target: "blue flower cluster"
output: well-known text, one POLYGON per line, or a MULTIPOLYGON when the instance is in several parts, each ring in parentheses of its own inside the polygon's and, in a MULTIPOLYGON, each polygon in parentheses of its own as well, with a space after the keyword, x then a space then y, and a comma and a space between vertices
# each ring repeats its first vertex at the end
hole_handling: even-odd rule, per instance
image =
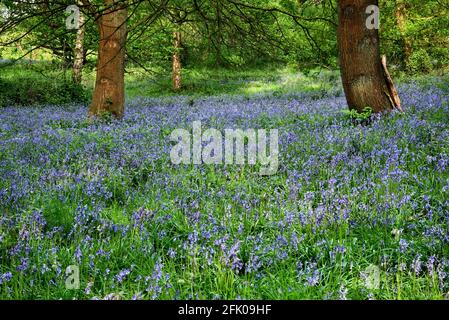
POLYGON ((427 86, 412 83, 401 85, 400 92, 406 113, 389 115, 358 125, 342 111, 346 109, 344 98, 332 94, 322 97, 309 93, 274 96, 224 96, 201 98, 176 97, 155 99, 143 98, 129 102, 124 120, 87 120, 85 106, 48 106, 37 108, 3 108, 0 117, 0 298, 158 299, 200 298, 399 298, 443 298, 449 289, 449 94, 444 80, 437 79, 427 86), (214 128, 277 128, 280 134, 280 166, 277 175, 260 177, 257 167, 233 165, 173 165, 170 161, 170 132, 176 128, 190 128, 193 121, 200 121, 214 128), (379 266, 382 286, 377 290, 365 287, 362 274, 369 265, 379 266), (72 264, 80 267, 80 290, 66 290, 64 269, 72 264))

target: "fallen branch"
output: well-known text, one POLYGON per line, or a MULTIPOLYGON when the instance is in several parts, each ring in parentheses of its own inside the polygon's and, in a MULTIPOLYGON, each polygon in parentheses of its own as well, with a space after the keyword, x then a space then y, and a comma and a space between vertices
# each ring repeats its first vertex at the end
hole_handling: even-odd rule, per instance
POLYGON ((395 108, 401 112, 404 112, 401 106, 401 102, 397 91, 395 87, 392 79, 387 67, 387 60, 386 55, 383 55, 381 59, 383 69, 386 82, 387 83, 388 95, 389 98, 393 108, 395 108))

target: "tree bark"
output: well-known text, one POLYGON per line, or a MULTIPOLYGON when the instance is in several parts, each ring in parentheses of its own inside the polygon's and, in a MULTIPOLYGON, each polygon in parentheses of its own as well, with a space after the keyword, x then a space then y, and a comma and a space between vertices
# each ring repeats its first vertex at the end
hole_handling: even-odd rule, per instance
POLYGON ((72 76, 73 82, 77 84, 81 84, 82 78, 82 71, 84 63, 84 48, 85 26, 84 27, 85 21, 84 17, 82 13, 80 13, 79 20, 79 28, 76 35, 74 53, 74 58, 72 70, 72 76))
POLYGON ((395 107, 392 103, 393 99, 388 88, 386 77, 384 74, 380 56, 379 33, 376 28, 370 29, 367 27, 366 22, 370 15, 366 13, 368 6, 373 5, 378 6, 378 0, 338 0, 339 17, 338 36, 339 56, 341 75, 344 89, 348 105, 351 110, 362 112, 368 107, 375 113, 390 111, 395 107))
POLYGON ((172 61, 172 78, 173 90, 177 91, 181 89, 182 85, 182 69, 181 54, 182 42, 181 35, 180 31, 176 30, 178 31, 174 31, 173 35, 174 39, 174 51, 172 61))
POLYGON ((121 3, 111 7, 115 1, 113 0, 104 0, 104 4, 108 7, 102 14, 97 21, 100 36, 97 67, 96 80, 92 102, 90 106, 89 113, 90 118, 105 113, 110 113, 120 119, 124 113, 124 72, 125 46, 127 34, 126 24, 127 18, 127 9, 121 3))

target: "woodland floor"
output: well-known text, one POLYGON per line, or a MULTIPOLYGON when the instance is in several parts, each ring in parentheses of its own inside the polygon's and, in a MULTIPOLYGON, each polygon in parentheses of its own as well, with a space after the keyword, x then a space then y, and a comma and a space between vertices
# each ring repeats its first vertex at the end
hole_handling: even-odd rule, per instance
POLYGON ((127 104, 126 117, 121 121, 106 119, 88 122, 85 105, 76 105, 2 108, 0 116, 0 299, 133 299, 254 299, 445 299, 449 293, 449 80, 439 77, 401 83, 399 90, 406 113, 385 116, 362 125, 351 119, 340 86, 318 87, 313 90, 259 90, 255 92, 208 96, 172 96, 156 98, 136 98, 127 104), (177 128, 188 128, 199 119, 205 128, 276 128, 280 136, 280 166, 276 176, 259 177, 257 166, 191 165, 174 166, 170 160, 170 133, 177 128), (80 267, 80 290, 67 290, 65 270, 70 264, 80 267))

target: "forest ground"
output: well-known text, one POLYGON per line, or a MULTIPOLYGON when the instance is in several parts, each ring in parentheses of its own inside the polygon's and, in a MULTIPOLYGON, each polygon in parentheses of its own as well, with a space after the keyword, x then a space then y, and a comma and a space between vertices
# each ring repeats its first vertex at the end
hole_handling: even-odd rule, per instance
MULTIPOLYGON (((138 97, 163 97, 183 95, 191 97, 202 96, 231 95, 239 95, 250 96, 256 94, 266 94, 279 95, 293 93, 313 91, 317 94, 324 94, 331 91, 338 95, 343 95, 339 71, 326 69, 311 69, 302 73, 292 66, 278 66, 272 65, 264 68, 241 69, 237 70, 201 68, 183 68, 183 88, 176 92, 172 90, 170 73, 161 69, 149 67, 145 70, 140 67, 128 67, 125 75, 126 97, 128 101, 138 97)), ((58 104, 68 103, 77 101, 86 103, 90 101, 96 74, 93 69, 85 68, 82 87, 73 86, 70 69, 65 70, 51 63, 33 62, 25 62, 18 65, 9 66, 4 63, 0 65, 0 106, 11 105, 58 104)), ((411 78, 416 82, 423 84, 433 77, 441 77, 448 74, 449 70, 439 70, 426 75, 415 75, 411 78)), ((411 80, 410 75, 393 69, 393 76, 397 84, 411 80)))
POLYGON ((41 299, 237 299, 446 299, 449 292, 449 78, 436 76, 400 80, 399 91, 406 111, 377 119, 356 119, 348 113, 337 72, 329 71, 305 75, 284 70, 270 73, 266 71, 241 72, 210 79, 208 71, 186 71, 186 92, 171 94, 166 78, 149 82, 137 74, 129 74, 126 117, 121 121, 106 119, 86 121, 86 103, 24 107, 6 106, 0 113, 0 298, 41 299), (205 128, 278 129, 280 137, 280 166, 277 174, 265 178, 258 175, 258 166, 218 165, 173 165, 170 160, 170 133, 177 128, 189 128, 199 119, 205 128), (80 290, 67 288, 65 271, 68 266, 80 267, 80 290))

